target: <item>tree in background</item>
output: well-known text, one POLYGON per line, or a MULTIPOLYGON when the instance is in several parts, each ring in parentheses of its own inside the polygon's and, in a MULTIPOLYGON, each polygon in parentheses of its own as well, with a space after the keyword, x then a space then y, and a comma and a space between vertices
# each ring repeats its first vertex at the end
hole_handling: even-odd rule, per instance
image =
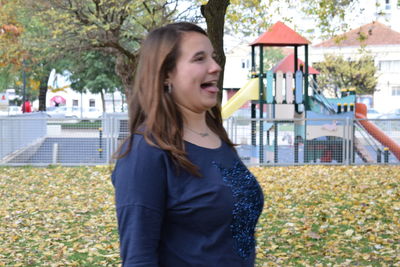
POLYGON ((173 6, 169 5, 170 1, 164 0, 140 1, 129 0, 125 1, 111 0, 24 0, 42 22, 47 24, 51 33, 51 38, 42 42, 58 49, 58 54, 70 55, 74 54, 76 58, 90 51, 98 51, 113 56, 115 60, 115 73, 120 77, 127 96, 132 85, 140 43, 144 36, 151 30, 172 21, 174 15, 176 11, 173 6))
POLYGON ((18 94, 26 96, 31 100, 39 97, 39 110, 45 110, 45 103, 48 79, 53 66, 57 59, 54 52, 57 49, 43 44, 42 40, 49 40, 49 32, 46 25, 42 23, 38 18, 32 15, 25 2, 17 0, 12 1, 2 0, 0 7, 0 25, 3 29, 8 25, 13 25, 15 29, 10 32, 14 35, 1 34, 0 39, 1 62, 0 77, 7 77, 7 79, 0 78, 0 88, 5 89, 9 87, 15 88, 18 94), (23 73, 26 77, 26 83, 25 85, 22 77, 23 73), (26 90, 22 92, 24 85, 26 90))
POLYGON ((350 88, 352 87, 356 89, 356 93, 360 95, 372 95, 376 89, 377 81, 377 69, 374 63, 374 58, 367 54, 363 54, 359 59, 353 60, 349 59, 347 60, 342 57, 344 56, 337 56, 330 54, 325 56, 324 60, 325 61, 313 64, 315 68, 320 71, 320 75, 318 77, 318 84, 320 89, 336 97, 340 97, 340 90, 344 88, 350 88))
MULTIPOLYGON (((282 11, 282 6, 297 9, 299 14, 302 12, 305 16, 314 18, 317 26, 324 35, 324 36, 331 37, 340 30, 347 29, 348 25, 345 21, 346 13, 348 9, 354 7, 360 0, 266 0, 262 1, 258 0, 197 0, 202 4, 201 9, 201 13, 206 21, 208 34, 216 52, 216 58, 223 70, 225 65, 225 54, 223 48, 223 37, 225 32, 241 36, 258 35, 267 30, 275 21, 273 21, 275 14, 282 14, 282 21, 290 21, 293 19, 284 15, 282 11)), ((218 85, 222 89, 223 73, 222 71, 218 85)))
POLYGON ((101 95, 103 110, 105 113, 105 93, 113 93, 120 90, 122 86, 121 80, 116 74, 114 69, 115 63, 115 58, 110 55, 95 51, 88 52, 81 58, 69 62, 69 69, 73 70, 68 78, 71 82, 71 88, 79 92, 84 93, 85 91, 89 91, 94 94, 98 93, 101 95))
MULTIPOLYGON (((189 10, 197 9, 205 19, 209 36, 217 55, 217 61, 223 68, 225 64, 223 37, 225 29, 235 29, 246 34, 255 33, 254 29, 264 31, 271 22, 267 20, 265 14, 271 14, 277 10, 272 8, 274 3, 285 3, 292 6, 301 3, 310 16, 314 16, 320 21, 327 21, 344 13, 344 10, 356 1, 335 1, 336 5, 331 5, 329 0, 296 1, 292 0, 279 1, 275 0, 264 1, 254 0, 213 0, 196 2, 180 0, 158 0, 140 1, 128 0, 124 1, 114 0, 19 0, 8 1, 4 0, 0 3, 7 2, 10 9, 18 13, 19 23, 24 26, 23 39, 23 48, 29 51, 31 56, 30 67, 35 69, 40 83, 39 99, 42 107, 45 102, 45 94, 47 90, 46 75, 39 75, 41 69, 48 75, 51 69, 57 67, 58 60, 71 56, 77 58, 83 57, 86 53, 96 51, 109 55, 115 59, 113 63, 115 73, 119 76, 127 97, 132 86, 140 42, 150 30, 176 20, 197 20, 199 16, 185 17, 185 13, 177 9, 178 4, 186 2, 189 10), (225 20, 229 22, 225 28, 225 20)), ((222 88, 223 72, 219 84, 222 88)), ((97 59, 102 61, 102 56, 97 59)))
POLYGON ((14 87, 20 73, 24 56, 26 56, 26 52, 22 47, 20 36, 23 31, 23 26, 18 21, 14 10, 7 5, 8 1, 0 1, 0 91, 5 89, 14 87))
POLYGON ((264 70, 268 70, 272 69, 275 65, 285 57, 282 51, 283 50, 279 48, 269 47, 265 47, 264 50, 263 54, 264 58, 264 70))

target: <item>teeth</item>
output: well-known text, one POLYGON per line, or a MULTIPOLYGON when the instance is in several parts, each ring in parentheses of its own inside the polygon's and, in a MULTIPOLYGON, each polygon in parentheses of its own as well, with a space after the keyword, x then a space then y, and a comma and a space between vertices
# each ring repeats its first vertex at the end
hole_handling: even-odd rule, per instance
POLYGON ((218 82, 213 81, 202 83, 205 85, 215 86, 217 83, 218 82))

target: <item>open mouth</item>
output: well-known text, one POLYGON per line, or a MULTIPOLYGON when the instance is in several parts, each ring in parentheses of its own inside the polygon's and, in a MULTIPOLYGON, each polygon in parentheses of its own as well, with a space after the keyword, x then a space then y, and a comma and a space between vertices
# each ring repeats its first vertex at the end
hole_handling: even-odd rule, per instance
POLYGON ((201 88, 205 89, 206 88, 214 85, 214 84, 210 82, 205 82, 207 83, 202 83, 201 86, 201 88))
POLYGON ((214 81, 210 82, 207 82, 203 83, 200 85, 202 89, 205 89, 211 87, 216 87, 216 82, 212 82, 214 81))

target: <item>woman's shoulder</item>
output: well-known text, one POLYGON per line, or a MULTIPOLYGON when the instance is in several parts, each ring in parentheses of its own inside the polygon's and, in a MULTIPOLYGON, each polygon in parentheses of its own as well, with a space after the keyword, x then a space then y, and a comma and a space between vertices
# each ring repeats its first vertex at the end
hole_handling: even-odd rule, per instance
POLYGON ((134 155, 141 157, 153 157, 151 158, 158 157, 163 157, 167 155, 166 151, 157 146, 157 145, 147 138, 143 137, 145 136, 141 134, 134 134, 126 140, 122 146, 121 153, 123 155, 131 156, 134 155))
POLYGON ((139 134, 135 134, 126 140, 121 150, 121 155, 117 160, 114 173, 119 173, 123 172, 148 174, 156 172, 162 169, 169 169, 170 162, 167 153, 163 150, 148 142, 144 136, 139 134))

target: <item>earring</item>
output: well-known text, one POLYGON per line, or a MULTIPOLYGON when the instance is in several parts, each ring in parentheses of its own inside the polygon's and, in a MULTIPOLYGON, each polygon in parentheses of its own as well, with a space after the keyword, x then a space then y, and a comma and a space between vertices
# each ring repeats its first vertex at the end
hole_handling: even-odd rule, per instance
POLYGON ((168 93, 171 94, 172 90, 172 84, 170 83, 168 83, 167 87, 168 85, 168 93))

